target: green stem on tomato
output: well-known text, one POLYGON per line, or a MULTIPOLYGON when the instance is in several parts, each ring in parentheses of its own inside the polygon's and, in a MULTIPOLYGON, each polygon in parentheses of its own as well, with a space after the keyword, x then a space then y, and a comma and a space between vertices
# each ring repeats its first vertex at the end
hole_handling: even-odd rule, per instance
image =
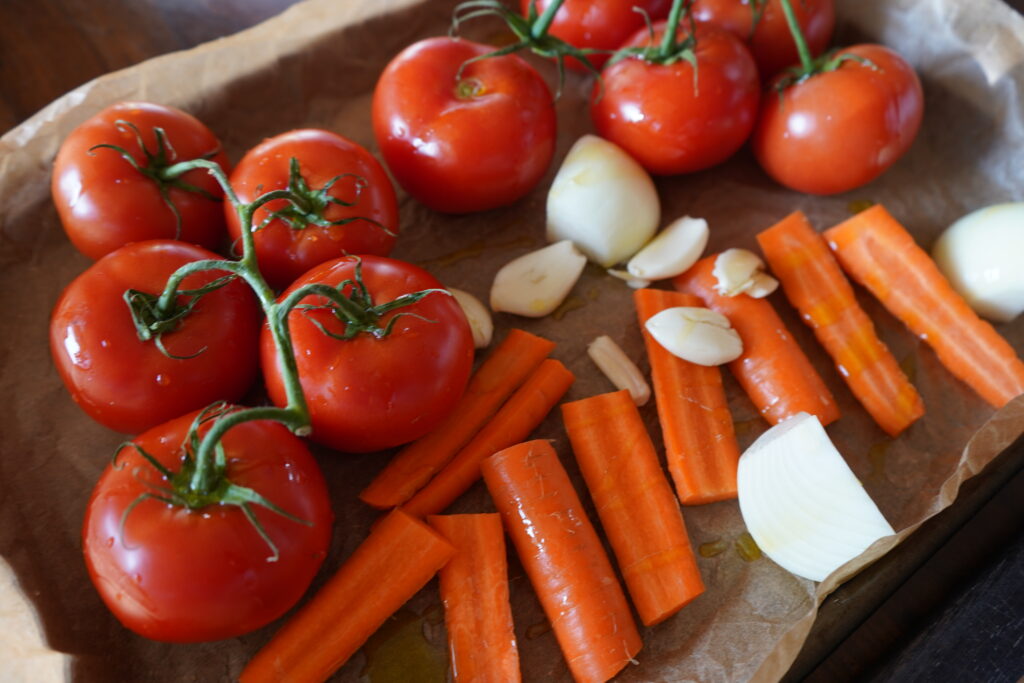
POLYGON ((662 57, 665 58, 674 53, 677 48, 677 41, 676 41, 679 24, 684 13, 684 9, 688 4, 687 0, 673 0, 669 15, 666 22, 666 27, 662 39, 659 52, 662 57))
POLYGON ((780 0, 780 4, 790 32, 797 48, 801 63, 801 69, 803 74, 811 74, 815 69, 814 59, 808 46, 791 5, 790 0, 780 0))
POLYGON ((536 40, 546 36, 548 30, 564 0, 552 0, 543 13, 538 18, 531 28, 531 34, 536 40))

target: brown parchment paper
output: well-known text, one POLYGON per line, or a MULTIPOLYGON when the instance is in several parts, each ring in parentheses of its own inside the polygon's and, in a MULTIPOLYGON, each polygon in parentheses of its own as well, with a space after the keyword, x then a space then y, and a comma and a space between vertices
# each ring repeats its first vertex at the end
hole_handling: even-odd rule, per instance
MULTIPOLYGON (((222 138, 233 160, 264 137, 303 125, 333 129, 375 150, 370 124, 370 94, 380 70, 397 51, 417 39, 446 32, 453 1, 311 0, 248 32, 103 77, 64 96, 0 140, 0 389, 6 405, 0 423, 0 554, 12 570, 0 583, 0 660, 5 680, 42 680, 47 672, 83 681, 207 681, 232 679, 276 625, 229 641, 185 646, 151 642, 124 630, 99 602, 82 565, 79 531, 88 494, 121 436, 89 421, 70 400, 50 363, 47 347, 47 316, 62 287, 89 265, 66 241, 48 198, 48 175, 58 144, 73 127, 110 103, 130 97, 182 106, 205 121, 222 138), (37 624, 46 647, 30 644, 37 624)), ((754 248, 754 233, 799 207, 821 230, 847 217, 853 200, 882 201, 928 248, 943 228, 965 212, 991 203, 1022 199, 1024 19, 996 0, 850 0, 839 3, 837 42, 881 41, 901 51, 919 70, 927 96, 924 126, 910 153, 881 179, 855 192, 828 198, 806 196, 777 187, 760 172, 747 149, 716 170, 657 181, 666 220, 685 214, 707 217, 712 227, 711 251, 733 246, 754 248)), ((645 647, 621 681, 768 681, 780 678, 799 651, 824 596, 954 500, 961 482, 977 472, 1024 431, 1024 400, 1019 399, 996 414, 949 375, 931 352, 866 295, 861 301, 925 398, 928 414, 897 440, 888 440, 855 403, 813 338, 778 294, 774 302, 840 402, 844 418, 829 428, 830 435, 899 535, 880 542, 821 584, 793 577, 766 558, 747 563, 732 550, 699 561, 708 592, 678 615, 644 634, 645 647)), ((424 265, 445 282, 486 298, 493 272, 511 258, 543 244, 544 198, 554 170, 572 142, 591 128, 583 102, 589 85, 573 74, 558 105, 559 149, 548 177, 532 194, 512 207, 456 218, 436 214, 405 197, 402 203, 402 236, 394 255, 424 265)), ((515 325, 558 341, 556 355, 578 378, 567 398, 580 398, 611 389, 585 356, 586 342, 608 333, 636 359, 644 358, 628 288, 590 267, 572 294, 579 307, 558 319, 528 320, 496 316, 497 336, 515 325)), ((364 537, 372 516, 354 497, 382 466, 382 455, 346 456, 318 450, 338 518, 331 552, 314 591, 364 537)), ((512 596, 525 680, 570 680, 558 649, 522 571, 512 559, 512 596)), ((734 501, 683 510, 693 542, 734 541, 745 529, 734 501)), ((437 585, 429 584, 402 613, 423 620, 425 644, 443 659, 444 627, 437 624, 437 585)), ((766 428, 734 381, 725 377, 742 447, 766 428)), ((581 491, 580 480, 558 418, 552 415, 537 433, 552 439, 581 491)), ((480 485, 454 505, 455 512, 492 509, 480 485)), ((338 673, 337 680, 370 680, 362 652, 338 673)), ((1024 319, 1000 328, 1019 352, 1024 351, 1024 319)), ((498 38, 500 27, 483 21, 468 30, 477 39, 498 38)), ((652 404, 643 410, 655 441, 661 441, 652 404)), ((534 61, 553 84, 554 67, 534 61)))

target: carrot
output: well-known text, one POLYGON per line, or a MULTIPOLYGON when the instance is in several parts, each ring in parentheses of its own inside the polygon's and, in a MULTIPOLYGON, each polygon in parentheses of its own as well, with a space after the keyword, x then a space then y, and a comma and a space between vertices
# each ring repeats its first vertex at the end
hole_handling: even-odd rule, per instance
POLYGON ((552 342, 518 329, 512 329, 503 341, 483 362, 473 375, 460 401, 450 415, 432 432, 399 451, 359 497, 365 502, 379 510, 403 504, 420 489, 464 447, 495 413, 504 402, 531 374, 556 345, 552 342))
POLYGON ((557 360, 547 359, 512 396, 484 428, 422 489, 402 507, 407 513, 420 517, 440 513, 471 487, 480 476, 480 462, 496 452, 526 439, 562 397, 574 380, 574 375, 557 360))
POLYGON ((440 535, 424 523, 396 509, 383 518, 366 539, 318 593, 296 613, 252 659, 240 675, 241 683, 257 683, 267 681, 286 681, 293 683, 324 680, 345 663, 383 623, 429 581, 454 553, 452 546, 440 535))
POLYGON ((725 296, 716 290, 717 279, 713 273, 715 256, 701 260, 672 282, 677 290, 693 294, 701 298, 705 305, 728 318, 743 342, 743 354, 728 366, 762 416, 773 425, 801 412, 815 415, 824 426, 840 417, 838 405, 822 379, 791 335, 772 305, 765 299, 757 299, 744 294, 725 296))
POLYGON ((452 672, 456 682, 499 683, 514 683, 521 680, 518 654, 511 613, 504 533, 499 513, 430 516, 427 521, 455 547, 457 553, 440 572, 440 590, 444 605, 452 672))
POLYGON ((824 232, 826 239, 845 270, 858 282, 867 288, 895 316, 932 347, 945 367, 993 406, 999 408, 1024 392, 1024 365, 1008 342, 976 314, 948 282, 925 251, 916 245, 911 235, 879 204, 824 232))
POLYGON ((739 451, 719 368, 698 365, 674 356, 664 348, 647 332, 644 325, 649 318, 667 308, 683 306, 702 306, 700 300, 692 295, 653 289, 640 289, 633 293, 650 363, 658 414, 666 451, 666 459, 680 500, 683 504, 695 505, 737 497, 737 470, 739 451))
POLYGON ((631 597, 644 624, 651 627, 674 614, 705 590, 678 503, 660 465, 653 445, 629 392, 623 390, 591 397, 562 405, 562 415, 576 458, 616 557, 631 597))
POLYGON ((787 297, 831 356, 855 396, 884 431, 894 437, 924 414, 924 406, 918 393, 902 371, 888 348, 877 336, 872 322, 856 301, 852 288, 821 237, 812 228, 803 214, 798 210, 756 237, 775 275, 780 281, 787 297))
POLYGON ((627 665, 641 648, 642 644, 624 595, 601 543, 555 451, 547 441, 537 440, 515 445, 488 458, 481 467, 486 484, 516 548, 519 557, 548 618, 574 679, 583 683, 607 681, 627 665))

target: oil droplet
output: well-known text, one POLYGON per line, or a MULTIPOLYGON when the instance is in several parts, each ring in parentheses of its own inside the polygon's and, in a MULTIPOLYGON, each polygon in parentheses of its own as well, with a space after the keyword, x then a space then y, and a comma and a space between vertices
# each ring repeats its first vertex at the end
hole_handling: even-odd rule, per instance
POLYGON ((532 640, 545 634, 553 630, 550 623, 547 619, 527 627, 525 634, 527 639, 532 640))
POLYGON ((871 471, 869 477, 870 480, 875 481, 880 480, 885 478, 885 463, 887 452, 891 443, 890 441, 883 441, 872 445, 868 451, 868 459, 871 465, 871 471))
POLYGON ((910 383, 916 383, 917 365, 917 356, 912 354, 906 356, 900 361, 899 366, 900 368, 906 376, 910 383))
POLYGON ((847 207, 848 212, 852 215, 855 215, 868 209, 875 205, 874 201, 867 199, 855 199, 848 202, 847 207))
POLYGON ((762 557, 762 552, 752 537, 748 532, 743 532, 737 539, 734 545, 737 553, 744 561, 751 562, 756 560, 762 557))
POLYGON ((573 295, 568 298, 552 312, 552 318, 559 321, 563 319, 565 315, 574 310, 580 309, 586 305, 586 301, 577 296, 573 295))
POLYGON ((371 683, 405 683, 411 681, 419 683, 445 683, 447 678, 447 654, 433 646, 424 637, 424 619, 408 609, 402 609, 390 619, 368 640, 363 649, 366 656, 366 665, 361 674, 371 683))
POLYGON ((438 603, 431 606, 424 611, 421 616, 427 624, 434 626, 441 624, 444 620, 444 610, 442 605, 438 603))
POLYGON ((167 387, 171 382, 170 378, 162 374, 158 374, 155 378, 156 383, 161 386, 167 387))
POLYGON ((596 301, 600 295, 600 291, 598 287, 590 287, 586 292, 587 298, 591 301, 596 301))
POLYGON ((725 551, 728 546, 725 540, 720 539, 701 544, 698 549, 699 554, 703 557, 708 558, 716 556, 725 551))

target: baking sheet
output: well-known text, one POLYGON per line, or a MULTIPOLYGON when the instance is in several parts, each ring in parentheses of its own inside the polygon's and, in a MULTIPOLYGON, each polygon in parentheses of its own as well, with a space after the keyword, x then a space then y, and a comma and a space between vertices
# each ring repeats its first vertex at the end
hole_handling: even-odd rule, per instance
MULTIPOLYGON (((181 681, 231 679, 274 630, 274 625, 228 642, 183 646, 149 642, 123 629, 103 606, 86 577, 78 534, 89 492, 121 437, 93 423, 71 402, 48 358, 46 321, 61 288, 89 265, 66 241, 48 199, 48 173, 58 144, 73 127, 111 102, 136 97, 176 105, 198 115, 222 138, 233 160, 264 137, 306 125, 332 129, 373 149, 369 101, 377 76, 390 57, 416 39, 445 33, 454 1, 311 0, 248 32, 103 77, 70 93, 0 139, 0 288, 5 315, 0 325, 0 387, 9 401, 0 423, 0 549, 25 597, 38 612, 48 650, 18 644, 31 632, 31 618, 16 595, 0 604, 0 660, 26 662, 27 679, 38 680, 45 670, 25 658, 40 657, 77 680, 181 681)), ((888 440, 858 406, 780 293, 773 300, 840 402, 844 417, 827 431, 899 534, 882 542, 820 585, 794 577, 766 559, 745 562, 730 546, 744 530, 735 501, 683 510, 694 544, 726 540, 729 550, 699 562, 708 592, 675 617, 643 633, 645 648, 620 680, 776 680, 795 658, 825 594, 955 499, 958 486, 1024 432, 1024 402, 1020 398, 997 415, 943 370, 933 354, 861 291, 861 301, 923 395, 929 413, 897 440, 888 440)), ((709 250, 755 246, 753 234, 798 208, 820 229, 839 223, 861 199, 884 203, 927 247, 954 218, 989 203, 1021 199, 1022 185, 1024 19, 996 0, 860 1, 839 2, 838 43, 879 40, 901 51, 919 70, 926 93, 925 125, 907 156, 879 180, 854 192, 824 199, 786 191, 766 179, 746 149, 716 170, 657 181, 666 221, 683 214, 705 216, 713 229, 709 250)), ((589 89, 586 79, 572 74, 558 108, 559 146, 550 174, 532 194, 512 207, 464 217, 440 216, 403 197, 401 238, 394 255, 426 266, 444 282, 486 298, 491 276, 507 260, 543 244, 545 192, 558 163, 578 135, 592 131, 583 101, 589 89)), ((599 334, 611 334, 634 358, 644 358, 628 288, 590 266, 572 294, 578 307, 557 319, 534 321, 497 315, 497 337, 514 325, 558 341, 555 355, 578 376, 567 401, 612 389, 585 357, 585 344, 599 334)), ((338 680, 404 680, 403 662, 421 674, 443 675, 444 637, 433 582, 412 600, 392 627, 338 673, 338 680)), ((331 553, 314 589, 364 537, 372 516, 354 497, 383 465, 382 455, 344 456, 320 450, 318 456, 330 485, 338 521, 331 553)), ((560 653, 520 567, 512 561, 512 594, 525 680, 570 680, 560 653)), ((725 380, 742 447, 766 428, 728 372, 725 380)), ((559 419, 550 417, 537 433, 551 439, 583 491, 559 419)), ((493 509, 479 485, 452 508, 460 512, 493 509)), ((500 26, 482 21, 467 28, 471 38, 500 39, 500 26)), ((1020 353, 1024 348, 1024 321, 1000 327, 1020 353)), ((657 443, 659 436, 653 404, 643 412, 657 443)), ((532 60, 553 85, 554 67, 532 60)))

